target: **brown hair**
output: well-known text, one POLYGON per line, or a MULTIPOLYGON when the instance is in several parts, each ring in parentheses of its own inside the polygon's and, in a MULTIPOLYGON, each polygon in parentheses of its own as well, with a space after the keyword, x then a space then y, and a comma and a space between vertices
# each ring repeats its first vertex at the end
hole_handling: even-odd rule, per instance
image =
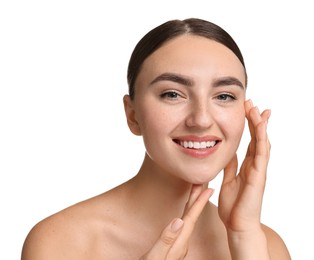
POLYGON ((191 18, 183 20, 170 20, 158 26, 150 31, 138 42, 133 51, 129 61, 127 76, 127 80, 129 88, 129 94, 132 100, 135 94, 135 82, 140 71, 142 65, 146 58, 159 48, 166 42, 174 38, 184 34, 188 34, 200 36, 216 41, 224 45, 232 51, 238 58, 242 64, 246 73, 244 60, 240 50, 233 38, 223 29, 214 23, 204 20, 196 18, 191 18))

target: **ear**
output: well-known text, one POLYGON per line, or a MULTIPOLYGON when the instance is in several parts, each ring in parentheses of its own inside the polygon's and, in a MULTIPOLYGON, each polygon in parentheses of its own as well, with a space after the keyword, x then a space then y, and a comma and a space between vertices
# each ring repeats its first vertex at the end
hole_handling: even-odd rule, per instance
POLYGON ((131 132, 135 135, 136 135, 140 136, 141 134, 140 128, 138 123, 136 119, 136 115, 135 110, 133 104, 133 102, 128 94, 123 97, 124 108, 127 121, 127 123, 131 132))

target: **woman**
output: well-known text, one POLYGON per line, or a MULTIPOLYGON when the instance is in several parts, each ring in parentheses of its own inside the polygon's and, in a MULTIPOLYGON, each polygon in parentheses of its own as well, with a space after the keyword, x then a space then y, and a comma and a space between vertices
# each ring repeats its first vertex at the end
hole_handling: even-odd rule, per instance
POLYGON ((186 19, 169 21, 155 28, 142 38, 133 51, 128 68, 129 95, 125 95, 123 99, 127 122, 132 134, 143 136, 146 152, 142 165, 135 177, 115 188, 102 194, 67 208, 43 220, 33 228, 26 239, 22 254, 22 260, 51 259, 249 259, 290 259, 289 253, 283 241, 275 231, 260 223, 261 210, 270 148, 266 130, 271 111, 267 110, 261 112, 245 97, 247 82, 245 65, 240 51, 230 35, 217 25, 200 19, 186 19), (237 174, 238 165, 236 154, 247 118, 252 139, 245 158, 237 174), (207 186, 223 170, 224 175, 219 197, 218 207, 208 201, 214 191, 207 186))

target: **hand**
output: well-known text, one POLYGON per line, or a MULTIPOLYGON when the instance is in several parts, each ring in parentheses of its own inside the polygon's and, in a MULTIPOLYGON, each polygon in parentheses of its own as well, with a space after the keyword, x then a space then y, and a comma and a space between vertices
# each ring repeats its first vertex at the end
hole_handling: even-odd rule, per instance
POLYGON ((224 170, 224 176, 219 197, 219 204, 218 208, 220 217, 228 230, 239 232, 247 231, 256 228, 260 228, 260 220, 262 201, 266 179, 266 174, 270 151, 270 145, 266 131, 268 120, 270 116, 270 110, 265 110, 261 114, 256 106, 254 108, 251 101, 246 101, 245 104, 246 119, 247 117, 251 137, 246 156, 240 169, 239 174, 237 174, 238 163, 236 154, 224 170))
POLYGON ((151 249, 145 255, 140 258, 141 260, 166 259, 171 260, 184 259, 188 251, 188 243, 196 222, 202 211, 204 207, 213 193, 213 189, 204 189, 202 185, 193 185, 190 194, 188 201, 186 204, 184 212, 182 219, 178 218, 172 220, 170 224, 163 230, 160 236, 151 249))

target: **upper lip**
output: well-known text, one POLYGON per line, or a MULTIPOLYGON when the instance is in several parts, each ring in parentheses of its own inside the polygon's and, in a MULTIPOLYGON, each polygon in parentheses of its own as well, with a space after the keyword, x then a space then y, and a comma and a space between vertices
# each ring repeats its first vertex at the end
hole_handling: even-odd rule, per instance
POLYGON ((209 135, 205 136, 185 135, 187 136, 182 136, 174 138, 173 140, 176 141, 186 141, 199 142, 203 142, 214 141, 218 142, 222 139, 216 136, 209 135))

